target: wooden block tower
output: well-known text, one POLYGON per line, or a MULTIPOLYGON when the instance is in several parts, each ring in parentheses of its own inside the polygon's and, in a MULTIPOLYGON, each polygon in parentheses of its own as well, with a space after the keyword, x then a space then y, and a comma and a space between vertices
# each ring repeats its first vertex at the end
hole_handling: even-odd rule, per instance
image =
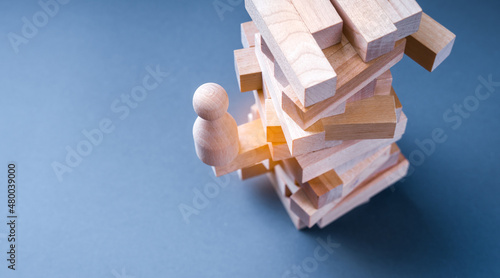
POLYGON ((241 39, 244 48, 234 51, 236 73, 241 92, 252 91, 256 103, 250 108, 249 123, 238 126, 227 112, 228 104, 227 94, 221 86, 211 83, 202 85, 194 95, 193 106, 199 116, 194 125, 193 133, 197 154, 202 161, 212 166, 217 177, 237 170, 242 180, 266 174, 297 229, 315 226, 324 227, 359 205, 368 202, 370 198, 406 175, 410 163, 401 153, 396 143, 404 134, 408 120, 402 109, 402 105, 392 85, 391 69, 405 54, 431 72, 449 56, 456 36, 423 12, 415 0, 245 0, 245 6, 253 21, 241 24, 241 39))

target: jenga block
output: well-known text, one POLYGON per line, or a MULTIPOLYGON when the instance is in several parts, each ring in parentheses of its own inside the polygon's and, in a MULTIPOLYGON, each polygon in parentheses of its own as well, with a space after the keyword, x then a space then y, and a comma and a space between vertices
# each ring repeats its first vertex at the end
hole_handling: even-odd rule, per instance
POLYGON ((342 196, 346 196, 352 192, 357 186, 379 170, 380 167, 388 160, 390 156, 391 146, 385 146, 372 155, 368 157, 341 175, 340 176, 344 184, 342 196))
POLYGON ((217 166, 213 167, 214 172, 217 177, 236 171, 239 169, 251 166, 264 160, 271 158, 268 145, 265 139, 264 129, 261 120, 258 119, 251 122, 238 126, 239 142, 239 151, 235 159, 228 164, 223 166, 217 166))
POLYGON ((346 104, 354 102, 373 97, 375 92, 377 81, 376 79, 375 79, 362 89, 352 96, 346 101, 346 104))
MULTIPOLYGON (((337 204, 342 199, 338 199, 332 202, 327 203, 323 206, 319 208, 316 208, 313 203, 309 200, 305 192, 302 188, 291 196, 291 210, 309 227, 311 227, 315 224, 337 204)), ((352 188, 377 171, 377 167, 383 164, 387 157, 390 147, 388 147, 369 158, 369 159, 362 161, 351 170, 343 174, 344 178, 340 177, 345 185, 346 184, 352 188)), ((344 184, 343 189, 348 192, 344 184)))
POLYGON ((396 143, 391 144, 391 145, 389 157, 385 162, 385 163, 378 168, 376 172, 378 172, 369 177, 369 178, 373 178, 379 172, 380 172, 384 171, 396 165, 399 160, 401 153, 400 149, 399 148, 396 143))
POLYGON ((254 43, 255 34, 259 32, 258 31, 257 27, 252 20, 241 24, 241 36, 242 44, 244 48, 250 48, 255 46, 255 41, 254 43))
POLYGON ((340 178, 334 170, 332 170, 303 184, 301 187, 304 191, 315 208, 320 208, 329 203, 342 197, 343 180, 340 178))
POLYGON ((291 2, 287 0, 276 0, 272 1, 260 0, 247 0, 245 3, 246 8, 259 30, 261 34, 265 39, 274 56, 294 90, 299 101, 306 107, 326 99, 334 95, 335 93, 337 75, 333 69, 291 2))
POLYGON ((376 79, 376 83, 374 95, 389 95, 392 87, 393 78, 390 70, 388 70, 382 74, 376 79))
POLYGON ((363 61, 367 62, 379 57, 393 50, 396 39, 396 33, 397 29, 376 0, 330 0, 344 21, 344 33, 352 44, 363 61))
POLYGON ((323 126, 325 130, 326 140, 349 140, 374 139, 393 138, 397 120, 395 109, 395 102, 393 96, 376 96, 347 104, 346 113, 339 115, 322 119, 323 126))
POLYGON ((391 86, 390 95, 394 97, 395 102, 396 116, 398 121, 399 121, 401 116, 402 110, 402 105, 399 98, 395 92, 394 88, 392 87, 391 86))
POLYGON ((262 89, 262 73, 253 48, 246 48, 242 49, 236 50, 234 52, 235 66, 236 74, 239 86, 241 92, 245 92, 249 91, 262 89))
POLYGON ((329 0, 317 0, 313 1, 303 0, 292 0, 292 3, 298 12, 307 27, 322 50, 338 43, 341 41, 343 21, 329 0))
POLYGON ((448 57, 451 52, 456 37, 457 36, 423 12, 419 30, 415 33, 407 38, 407 45, 405 50, 405 54, 426 69, 431 72, 436 68, 448 57))
POLYGON ((289 176, 281 166, 282 165, 276 165, 274 169, 279 182, 278 183, 280 186, 280 193, 287 197, 289 197, 293 194, 299 190, 299 188, 295 183, 293 179, 289 176), (281 186, 280 182, 282 182, 281 186))
POLYGON ((380 173, 376 177, 365 182, 340 202, 325 215, 318 223, 319 228, 323 228, 334 221, 353 209, 354 208, 368 201, 373 196, 377 194, 384 189, 395 183, 406 175, 410 163, 401 155, 400 155, 398 164, 380 173))
POLYGON ((279 161, 285 159, 291 158, 292 156, 289 150, 287 143, 268 143, 269 145, 270 150, 272 158, 275 161, 279 161))
POLYGON ((250 108, 250 114, 251 114, 253 119, 252 121, 256 119, 259 119, 260 117, 260 113, 258 109, 258 106, 255 104, 253 104, 250 108))
POLYGON ((285 135, 284 134, 277 115, 275 110, 271 99, 266 99, 265 103, 266 123, 267 132, 266 133, 268 142, 277 143, 286 143, 285 135))
POLYGON ((244 180, 259 176, 267 173, 270 170, 261 162, 249 167, 246 167, 238 170, 238 175, 241 180, 244 180))
MULTIPOLYGON (((264 83, 265 90, 270 94, 273 104, 287 142, 291 155, 294 156, 337 145, 341 143, 340 141, 326 141, 325 136, 324 129, 321 122, 314 125, 305 130, 301 128, 285 113, 281 109, 281 96, 282 96, 279 84, 275 78, 266 79, 266 83, 264 83)), ((268 73, 274 71, 272 62, 267 56, 262 53, 260 36, 256 35, 256 51, 259 62, 263 69, 263 74, 267 77, 272 76, 268 73)))
POLYGON ((356 165, 367 159, 371 156, 375 154, 385 147, 379 147, 368 151, 367 152, 360 155, 358 155, 354 157, 350 160, 346 162, 341 165, 335 167, 334 169, 337 173, 338 175, 342 175, 353 168, 356 165))
POLYGON ((397 29, 396 36, 396 40, 398 40, 408 36, 418 31, 422 14, 422 9, 415 0, 377 0, 378 3, 391 20, 397 29))
POLYGON ((301 222, 299 218, 291 211, 290 206, 290 199, 287 197, 281 194, 278 187, 278 183, 276 175, 273 173, 268 173, 267 176, 269 179, 278 196, 289 216, 291 220, 295 227, 299 230, 304 228, 307 226, 302 222, 301 222))
POLYGON ((352 51, 352 46, 347 43, 343 46, 340 44, 324 50, 325 53, 331 53, 326 55, 332 63, 338 74, 337 91, 335 96, 307 108, 301 105, 299 101, 290 94, 285 91, 282 108, 301 128, 307 128, 321 119, 325 117, 331 116, 330 112, 346 102, 352 96, 358 92, 383 73, 390 69, 394 65, 402 59, 405 46, 405 39, 396 42, 394 50, 382 56, 367 63, 364 63, 359 56, 354 54, 345 62, 340 65, 337 64, 343 61, 345 56, 343 53, 348 52, 350 47, 352 51), (335 49, 342 46, 341 50, 335 49))
POLYGON ((394 138, 390 139, 355 140, 345 141, 337 146, 302 155, 296 157, 298 163, 302 171, 302 182, 305 182, 319 176, 324 173, 347 162, 353 158, 376 148, 391 144, 399 139, 404 133, 406 127, 407 119, 402 112, 401 118, 397 125, 394 138))

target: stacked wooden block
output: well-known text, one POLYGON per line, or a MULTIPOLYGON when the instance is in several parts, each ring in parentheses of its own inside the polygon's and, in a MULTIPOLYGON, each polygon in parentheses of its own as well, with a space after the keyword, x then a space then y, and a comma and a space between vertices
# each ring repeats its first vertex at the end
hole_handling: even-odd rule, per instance
POLYGON ((355 207, 368 201, 374 195, 405 176, 409 165, 396 144, 405 132, 407 119, 392 84, 391 68, 406 54, 429 71, 434 70, 450 53, 456 36, 424 13, 415 0, 246 0, 245 5, 253 21, 241 24, 241 33, 243 48, 234 52, 237 77, 241 92, 253 92, 255 103, 250 109, 249 122, 237 127, 227 110, 227 96, 223 88, 215 84, 205 84, 197 90, 193 103, 199 116, 194 128, 195 143, 198 156, 206 163, 213 166, 217 177, 237 170, 243 180, 266 173, 297 228, 327 225, 355 207), (216 111, 217 117, 207 117, 205 111, 216 111))

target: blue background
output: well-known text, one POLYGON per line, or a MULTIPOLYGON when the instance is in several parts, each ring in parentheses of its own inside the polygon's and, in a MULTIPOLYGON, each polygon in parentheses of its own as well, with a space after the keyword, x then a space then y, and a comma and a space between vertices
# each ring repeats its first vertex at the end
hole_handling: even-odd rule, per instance
POLYGON ((70 1, 32 38, 15 52, 8 38, 9 33, 21 34, 22 17, 31 18, 40 8, 36 1, 0 1, 0 169, 0 220, 7 222, 7 162, 16 161, 18 169, 18 198, 17 271, 7 270, 7 225, 0 224, 0 277, 278 277, 311 256, 318 245, 316 238, 330 238, 340 245, 325 261, 320 263, 310 277, 487 277, 500 276, 499 138, 500 86, 464 118, 458 128, 443 118, 444 112, 472 97, 480 83, 477 77, 492 75, 493 80, 500 81, 499 54, 500 1, 418 1, 425 11, 456 34, 457 39, 451 56, 432 75, 406 57, 393 70, 394 86, 400 97, 409 120, 407 131, 399 145, 406 156, 419 148, 414 141, 430 138, 434 128, 442 128, 448 137, 445 143, 437 144, 434 152, 418 162, 412 175, 324 229, 296 231, 265 176, 242 182, 234 174, 220 180, 228 183, 206 207, 185 221, 179 210, 179 204, 192 205, 195 190, 202 190, 214 180, 210 169, 196 158, 191 131, 196 116, 191 102, 193 91, 204 82, 217 82, 225 87, 230 97, 230 112, 239 124, 243 123, 253 101, 251 94, 238 92, 233 62, 233 50, 241 48, 239 23, 250 20, 241 1, 219 16, 212 1, 70 1), (54 161, 64 163, 67 146, 74 148, 85 138, 81 131, 95 129, 103 118, 111 119, 115 128, 81 163, 59 181, 51 166, 54 161), (149 67, 157 66, 171 74, 122 120, 109 107, 141 82, 149 67))

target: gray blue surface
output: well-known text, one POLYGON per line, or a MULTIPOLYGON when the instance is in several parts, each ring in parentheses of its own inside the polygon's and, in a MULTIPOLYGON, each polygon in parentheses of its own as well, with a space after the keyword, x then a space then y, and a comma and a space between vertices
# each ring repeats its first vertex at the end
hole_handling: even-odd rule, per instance
POLYGON ((233 67, 233 50, 240 47, 239 23, 249 20, 242 1, 219 1, 231 7, 219 17, 212 1, 70 1, 15 52, 9 40, 9 33, 22 34, 22 17, 30 18, 42 8, 34 1, 0 1, 0 170, 0 223, 7 222, 7 162, 16 161, 18 170, 17 271, 7 270, 7 225, 0 224, 0 277, 280 277, 303 263, 312 270, 309 277, 500 277, 499 138, 500 86, 494 87, 488 98, 471 107, 480 76, 500 81, 499 58, 500 1, 418 1, 425 11, 458 35, 451 57, 431 75, 406 57, 393 70, 394 84, 409 119, 407 131, 399 145, 406 156, 419 148, 414 141, 430 138, 435 128, 442 128, 448 137, 422 162, 414 159, 415 172, 404 181, 385 191, 323 230, 296 231, 265 177, 242 182, 234 175, 218 180, 223 185, 187 224, 179 210, 180 203, 192 206, 196 190, 213 189, 211 169, 199 161, 195 154, 191 131, 196 116, 191 105, 192 93, 203 82, 218 82, 229 91, 231 114, 242 124, 253 100, 251 94, 239 94, 233 67), (95 129, 107 117, 115 128, 74 167, 59 180, 52 167, 54 162, 65 163, 66 146, 75 149, 85 138, 81 131, 95 129), (113 112, 111 105, 142 82, 149 66, 158 66, 170 75, 127 115, 113 112), (311 258, 319 245, 318 240, 336 242, 332 253, 322 253, 324 260, 315 265, 311 258), (465 100, 473 111, 456 118, 445 120, 442 115, 465 100))

